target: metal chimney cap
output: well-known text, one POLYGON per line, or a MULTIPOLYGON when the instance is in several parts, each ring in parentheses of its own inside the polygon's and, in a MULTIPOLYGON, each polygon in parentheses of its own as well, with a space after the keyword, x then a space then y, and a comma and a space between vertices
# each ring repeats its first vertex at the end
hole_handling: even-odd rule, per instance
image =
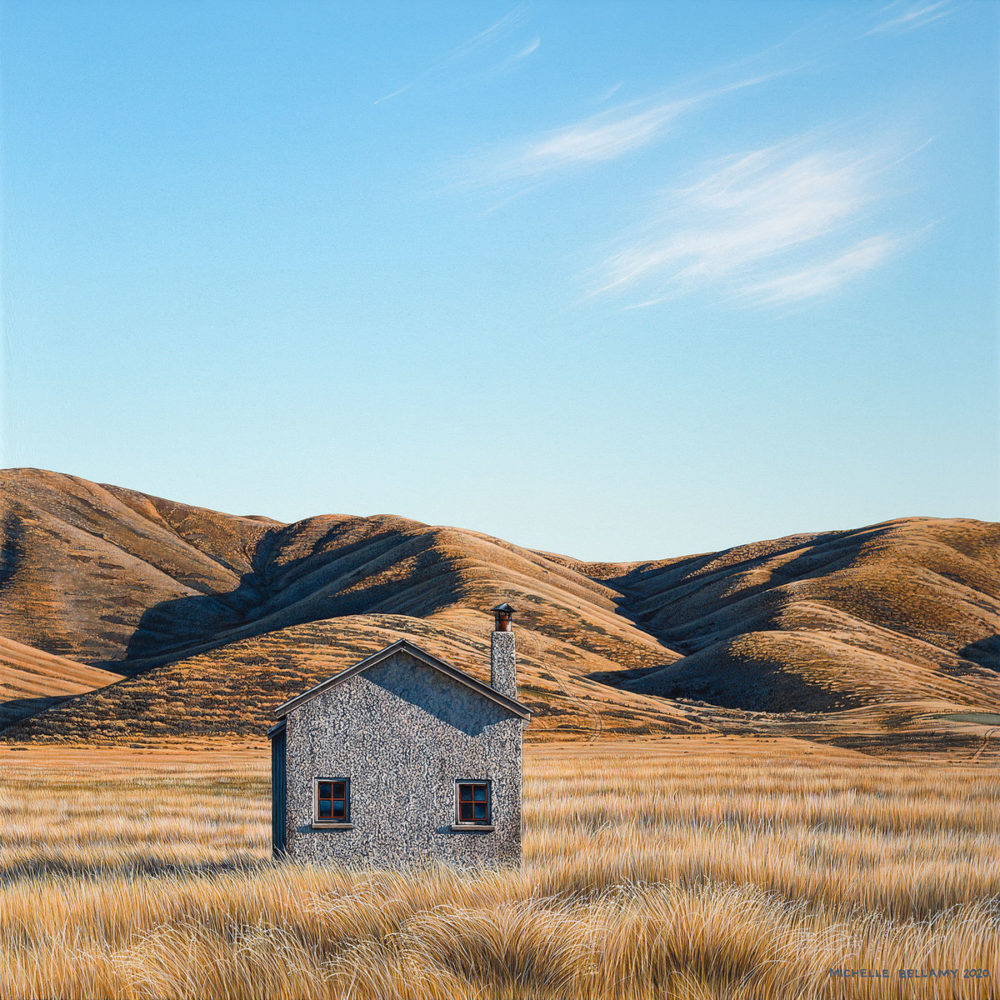
POLYGON ((515 613, 513 607, 507 603, 503 603, 493 609, 495 624, 495 632, 510 632, 512 627, 513 619, 515 613))

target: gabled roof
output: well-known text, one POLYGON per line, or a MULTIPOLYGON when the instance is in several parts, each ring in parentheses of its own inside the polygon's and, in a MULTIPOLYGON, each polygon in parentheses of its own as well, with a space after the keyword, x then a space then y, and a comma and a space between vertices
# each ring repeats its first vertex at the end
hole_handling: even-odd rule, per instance
POLYGON ((281 705, 274 712, 275 718, 283 718, 290 712, 343 681, 382 662, 398 652, 404 652, 425 665, 437 670, 456 682, 493 701, 526 720, 530 717, 532 711, 519 702, 503 694, 492 687, 479 681, 467 673, 422 649, 405 638, 397 641, 348 668, 341 671, 281 705))

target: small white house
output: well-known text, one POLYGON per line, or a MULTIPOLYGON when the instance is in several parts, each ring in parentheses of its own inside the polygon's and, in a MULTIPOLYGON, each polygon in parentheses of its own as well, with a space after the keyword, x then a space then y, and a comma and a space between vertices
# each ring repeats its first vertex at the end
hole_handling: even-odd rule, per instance
POLYGON ((272 745, 272 820, 274 854, 303 862, 392 867, 440 861, 458 865, 519 865, 521 858, 522 734, 531 712, 517 700, 513 609, 507 603, 494 608, 495 624, 491 642, 491 683, 487 685, 403 638, 281 705, 274 713, 280 721, 269 731, 272 745))

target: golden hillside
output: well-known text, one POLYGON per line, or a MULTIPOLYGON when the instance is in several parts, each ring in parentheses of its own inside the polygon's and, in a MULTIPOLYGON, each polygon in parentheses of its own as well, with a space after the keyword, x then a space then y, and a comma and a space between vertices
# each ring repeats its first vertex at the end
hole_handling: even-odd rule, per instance
MULTIPOLYGON (((404 636, 488 683, 490 615, 467 613, 423 619, 391 615, 349 616, 295 626, 226 645, 171 664, 159 666, 79 698, 57 710, 46 712, 12 731, 14 735, 47 740, 118 742, 183 736, 259 736, 274 722, 271 713, 277 705, 404 636)), ((638 733, 697 732, 703 729, 691 712, 665 700, 620 691, 580 675, 581 664, 608 670, 612 662, 566 646, 558 640, 523 630, 519 632, 518 666, 519 696, 536 714, 531 726, 535 737, 554 734, 588 737, 638 733)))
POLYGON ((488 671, 489 607, 504 599, 517 606, 521 697, 537 710, 534 733, 582 734, 711 730, 796 733, 850 744, 850 735, 921 730, 923 742, 954 733, 953 724, 928 721, 960 713, 985 713, 983 726, 961 722, 962 739, 974 746, 1000 705, 1000 525, 966 520, 904 519, 853 531, 801 535, 690 557, 642 563, 595 564, 522 548, 483 534, 387 516, 325 515, 286 525, 263 517, 236 517, 36 469, 0 473, 0 635, 126 677, 113 687, 83 695, 5 731, 12 738, 124 740, 173 735, 261 734, 275 704, 404 634, 473 674, 488 671))
POLYGON ((483 612, 504 599, 520 608, 519 624, 628 666, 657 666, 678 656, 617 611, 618 592, 550 558, 479 533, 423 524, 392 516, 354 517, 327 514, 287 525, 261 518, 233 517, 71 477, 34 470, 10 470, 0 482, 0 518, 5 556, 0 573, 0 633, 36 647, 121 672, 132 673, 228 642, 298 624, 349 615, 397 614, 423 618, 455 607, 483 612))
POLYGON ((0 635, 0 728, 19 719, 38 713, 73 696, 106 686, 120 679, 119 675, 30 647, 0 635))
POLYGON ((628 615, 685 657, 667 666, 643 671, 627 683, 631 690, 666 696, 696 697, 717 704, 752 710, 780 711, 841 709, 917 697, 968 703, 986 696, 995 703, 1000 688, 1000 524, 912 517, 852 531, 783 538, 698 557, 632 566, 624 574, 611 567, 598 575, 624 595, 628 615))

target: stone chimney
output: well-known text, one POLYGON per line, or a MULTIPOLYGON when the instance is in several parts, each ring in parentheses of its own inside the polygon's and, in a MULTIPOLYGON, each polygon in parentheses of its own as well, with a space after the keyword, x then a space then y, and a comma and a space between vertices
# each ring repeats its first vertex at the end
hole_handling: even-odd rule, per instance
POLYGON ((503 603, 492 609, 495 616, 495 628, 491 636, 491 686, 497 691, 512 699, 517 700, 515 641, 512 626, 514 610, 509 604, 503 603))

